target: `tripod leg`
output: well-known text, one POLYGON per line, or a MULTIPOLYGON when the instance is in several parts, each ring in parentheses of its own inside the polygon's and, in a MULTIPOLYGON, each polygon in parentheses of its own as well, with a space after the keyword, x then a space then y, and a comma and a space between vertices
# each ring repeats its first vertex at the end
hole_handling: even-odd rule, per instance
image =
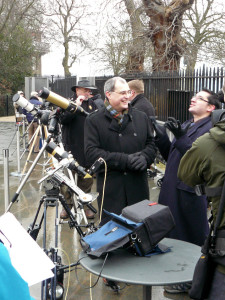
POLYGON ((9 206, 6 211, 7 212, 9 211, 12 205, 17 199, 19 195, 19 194, 27 180, 37 163, 41 156, 47 146, 48 142, 51 140, 51 136, 50 135, 44 144, 41 150, 38 154, 31 166, 24 178, 17 190, 13 197, 13 198, 9 206))
MULTIPOLYGON (((29 150, 29 147, 33 140, 35 135, 35 132, 32 137, 28 140, 28 144, 25 148, 20 157, 21 160, 22 158, 25 153, 28 148, 29 150)), ((32 125, 34 121, 33 119, 30 124, 29 122, 29 124, 26 131, 22 137, 23 138, 25 138, 29 130, 29 129, 32 125)))
POLYGON ((46 196, 43 196, 40 201, 39 204, 37 211, 32 224, 31 223, 29 227, 28 228, 28 232, 32 238, 36 241, 38 235, 42 225, 44 218, 44 214, 42 215, 39 225, 36 224, 37 219, 42 205, 44 201, 44 197, 46 196))
POLYGON ((23 175, 25 174, 26 168, 31 155, 32 151, 37 139, 37 137, 39 133, 40 129, 40 124, 37 128, 36 133, 35 131, 35 136, 31 147, 26 161, 22 174, 23 175))

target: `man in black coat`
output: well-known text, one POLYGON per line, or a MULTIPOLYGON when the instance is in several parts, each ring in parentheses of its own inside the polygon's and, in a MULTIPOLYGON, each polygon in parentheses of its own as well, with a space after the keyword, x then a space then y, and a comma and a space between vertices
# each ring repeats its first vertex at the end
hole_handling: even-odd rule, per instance
MULTIPOLYGON (((62 133, 62 140, 64 147, 66 151, 71 151, 74 158, 81 166, 86 167, 85 155, 84 154, 84 126, 86 115, 83 113, 77 111, 77 113, 65 112, 61 115, 62 133)), ((87 80, 81 80, 77 84, 70 89, 75 93, 74 98, 77 105, 82 107, 86 112, 90 113, 97 109, 97 108, 93 100, 89 99, 92 97, 91 90, 96 89, 96 88, 91 86, 90 82, 87 80)), ((78 175, 77 185, 86 193, 90 193, 93 182, 93 178, 84 179, 78 175)), ((64 191, 63 193, 67 202, 71 209, 73 203, 72 199, 70 195, 64 191)), ((94 218, 94 213, 89 209, 85 209, 85 211, 87 218, 94 218)), ((64 219, 68 218, 67 212, 63 209, 60 215, 61 218, 64 219)))
MULTIPOLYGON (((139 110, 145 112, 148 117, 155 117, 155 110, 152 104, 144 95, 144 84, 143 80, 132 80, 128 82, 129 88, 130 86, 131 94, 130 100, 131 102, 131 106, 134 107, 139 110)), ((153 135, 154 129, 151 122, 149 120, 151 132, 153 135)))
POLYGON ((149 100, 144 96, 144 84, 142 80, 132 80, 128 82, 129 87, 131 91, 131 95, 129 100, 131 101, 131 106, 137 108, 137 109, 146 113, 148 117, 155 116, 155 110, 153 106, 149 100))
POLYGON ((104 102, 101 96, 101 94, 100 94, 98 89, 96 87, 96 90, 93 90, 92 93, 92 98, 89 99, 93 100, 98 109, 102 107, 104 107, 104 102))
POLYGON ((101 169, 97 174, 97 191, 99 192, 98 203, 100 218, 100 225, 106 223, 109 219, 102 209, 118 214, 120 214, 122 209, 127 206, 149 198, 149 192, 147 174, 147 166, 151 165, 155 159, 156 151, 150 130, 148 118, 146 114, 129 106, 130 89, 126 81, 120 77, 115 77, 106 81, 104 88, 106 99, 104 103, 104 107, 91 114, 86 118, 85 127, 85 152, 88 163, 91 164, 96 160, 101 157, 106 161, 107 169, 101 169), (107 174, 105 183, 105 170, 107 174))

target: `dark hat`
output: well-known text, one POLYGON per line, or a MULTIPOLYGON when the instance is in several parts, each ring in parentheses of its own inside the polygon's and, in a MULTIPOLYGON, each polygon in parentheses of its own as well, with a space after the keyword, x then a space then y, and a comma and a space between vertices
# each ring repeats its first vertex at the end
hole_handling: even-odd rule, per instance
POLYGON ((90 80, 80 80, 82 81, 78 81, 78 84, 74 86, 71 87, 71 90, 74 92, 76 92, 76 88, 79 87, 90 89, 92 90, 97 89, 96 87, 92 86, 91 85, 89 81, 90 80))

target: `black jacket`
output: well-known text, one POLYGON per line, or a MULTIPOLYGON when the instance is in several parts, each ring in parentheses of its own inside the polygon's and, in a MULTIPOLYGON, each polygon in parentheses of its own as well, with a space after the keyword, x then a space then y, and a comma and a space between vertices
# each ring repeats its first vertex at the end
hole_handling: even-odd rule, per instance
MULTIPOLYGON (((155 110, 153 106, 149 100, 143 95, 145 94, 138 94, 131 102, 131 106, 141 111, 145 112, 148 117, 153 116, 155 116, 155 110)), ((149 120, 151 131, 152 135, 154 131, 154 130, 150 121, 149 120)))
POLYGON ((98 109, 101 109, 99 108, 104 107, 104 103, 103 99, 102 99, 100 94, 97 94, 89 99, 93 100, 98 109))
MULTIPOLYGON (((71 151, 71 152, 73 156, 78 162, 81 166, 85 167, 86 165, 84 151, 84 125, 86 117, 86 115, 82 113, 78 112, 72 113, 68 112, 64 112, 61 116, 62 132, 62 140, 64 147, 66 151, 71 151)), ((96 110, 96 106, 92 100, 88 99, 87 101, 83 101, 81 106, 86 112, 90 113, 96 110)))
MULTIPOLYGON (((142 112, 130 107, 129 114, 125 115, 122 127, 118 124, 117 120, 112 117, 105 107, 91 114, 86 118, 85 127, 85 153, 88 164, 93 164, 95 160, 102 156, 107 164, 107 174, 104 203, 103 207, 107 210, 116 213, 121 213, 122 208, 140 201, 149 198, 147 171, 128 171, 127 164, 128 154, 140 152, 145 156, 149 167, 153 162, 156 154, 155 146, 151 135, 147 116, 142 112)), ((104 178, 104 172, 100 171, 97 175, 97 190, 99 193, 99 202, 101 201, 104 178)))
POLYGON ((136 108, 137 109, 146 113, 148 117, 149 116, 155 116, 155 110, 153 106, 150 101, 148 101, 144 94, 138 94, 131 102, 131 106, 136 108))

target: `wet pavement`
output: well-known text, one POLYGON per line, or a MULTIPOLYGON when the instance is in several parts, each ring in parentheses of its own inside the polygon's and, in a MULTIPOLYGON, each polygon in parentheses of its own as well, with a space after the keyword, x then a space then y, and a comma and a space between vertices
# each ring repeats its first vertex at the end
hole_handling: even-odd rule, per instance
MULTIPOLYGON (((115 293, 110 288, 105 286, 101 278, 98 282, 95 287, 91 289, 92 295, 90 295, 90 273, 86 271, 79 265, 75 271, 74 266, 71 271, 64 274, 64 299, 73 300, 79 299, 84 300, 88 299, 101 300, 107 299, 111 300, 115 299, 126 300, 141 300, 143 296, 142 286, 136 285, 130 285, 120 284, 121 290, 119 293, 115 293)), ((37 154, 31 154, 30 158, 31 162, 27 162, 28 153, 26 153, 21 160, 21 172, 18 174, 18 167, 16 145, 16 126, 13 118, 3 119, 0 118, 0 187, 1 191, 0 196, 0 216, 4 213, 5 209, 4 198, 4 178, 3 149, 9 149, 9 192, 10 190, 9 199, 11 200, 15 193, 21 185, 21 176, 20 176, 26 162, 28 171, 37 154)), ((35 167, 31 174, 22 188, 17 201, 12 206, 10 210, 26 230, 33 221, 40 201, 45 192, 42 185, 36 182, 44 176, 44 168, 42 164, 46 162, 46 158, 41 157, 39 163, 35 167)), ((77 262, 81 248, 79 242, 79 235, 75 229, 70 229, 68 224, 60 224, 58 235, 58 253, 62 258, 62 264, 67 265, 77 262)), ((55 248, 55 207, 51 207, 47 209, 47 230, 46 235, 47 249, 55 248)), ((170 295, 164 292, 163 287, 153 287, 152 296, 153 300, 171 299, 178 300, 186 300, 190 299, 187 294, 170 295)), ((155 185, 154 180, 149 179, 150 192, 152 201, 157 201, 159 190, 155 185)), ((30 288, 31 294, 36 300, 41 300, 41 294, 40 283, 30 288)), ((38 234, 37 242, 42 248, 43 242, 43 227, 38 234)), ((94 285, 98 277, 92 274, 91 279, 91 285, 94 285)), ((92 191, 95 191, 95 181, 92 191)), ((94 221, 97 223, 97 215, 94 221)), ((96 208, 96 203, 93 204, 96 208)))

